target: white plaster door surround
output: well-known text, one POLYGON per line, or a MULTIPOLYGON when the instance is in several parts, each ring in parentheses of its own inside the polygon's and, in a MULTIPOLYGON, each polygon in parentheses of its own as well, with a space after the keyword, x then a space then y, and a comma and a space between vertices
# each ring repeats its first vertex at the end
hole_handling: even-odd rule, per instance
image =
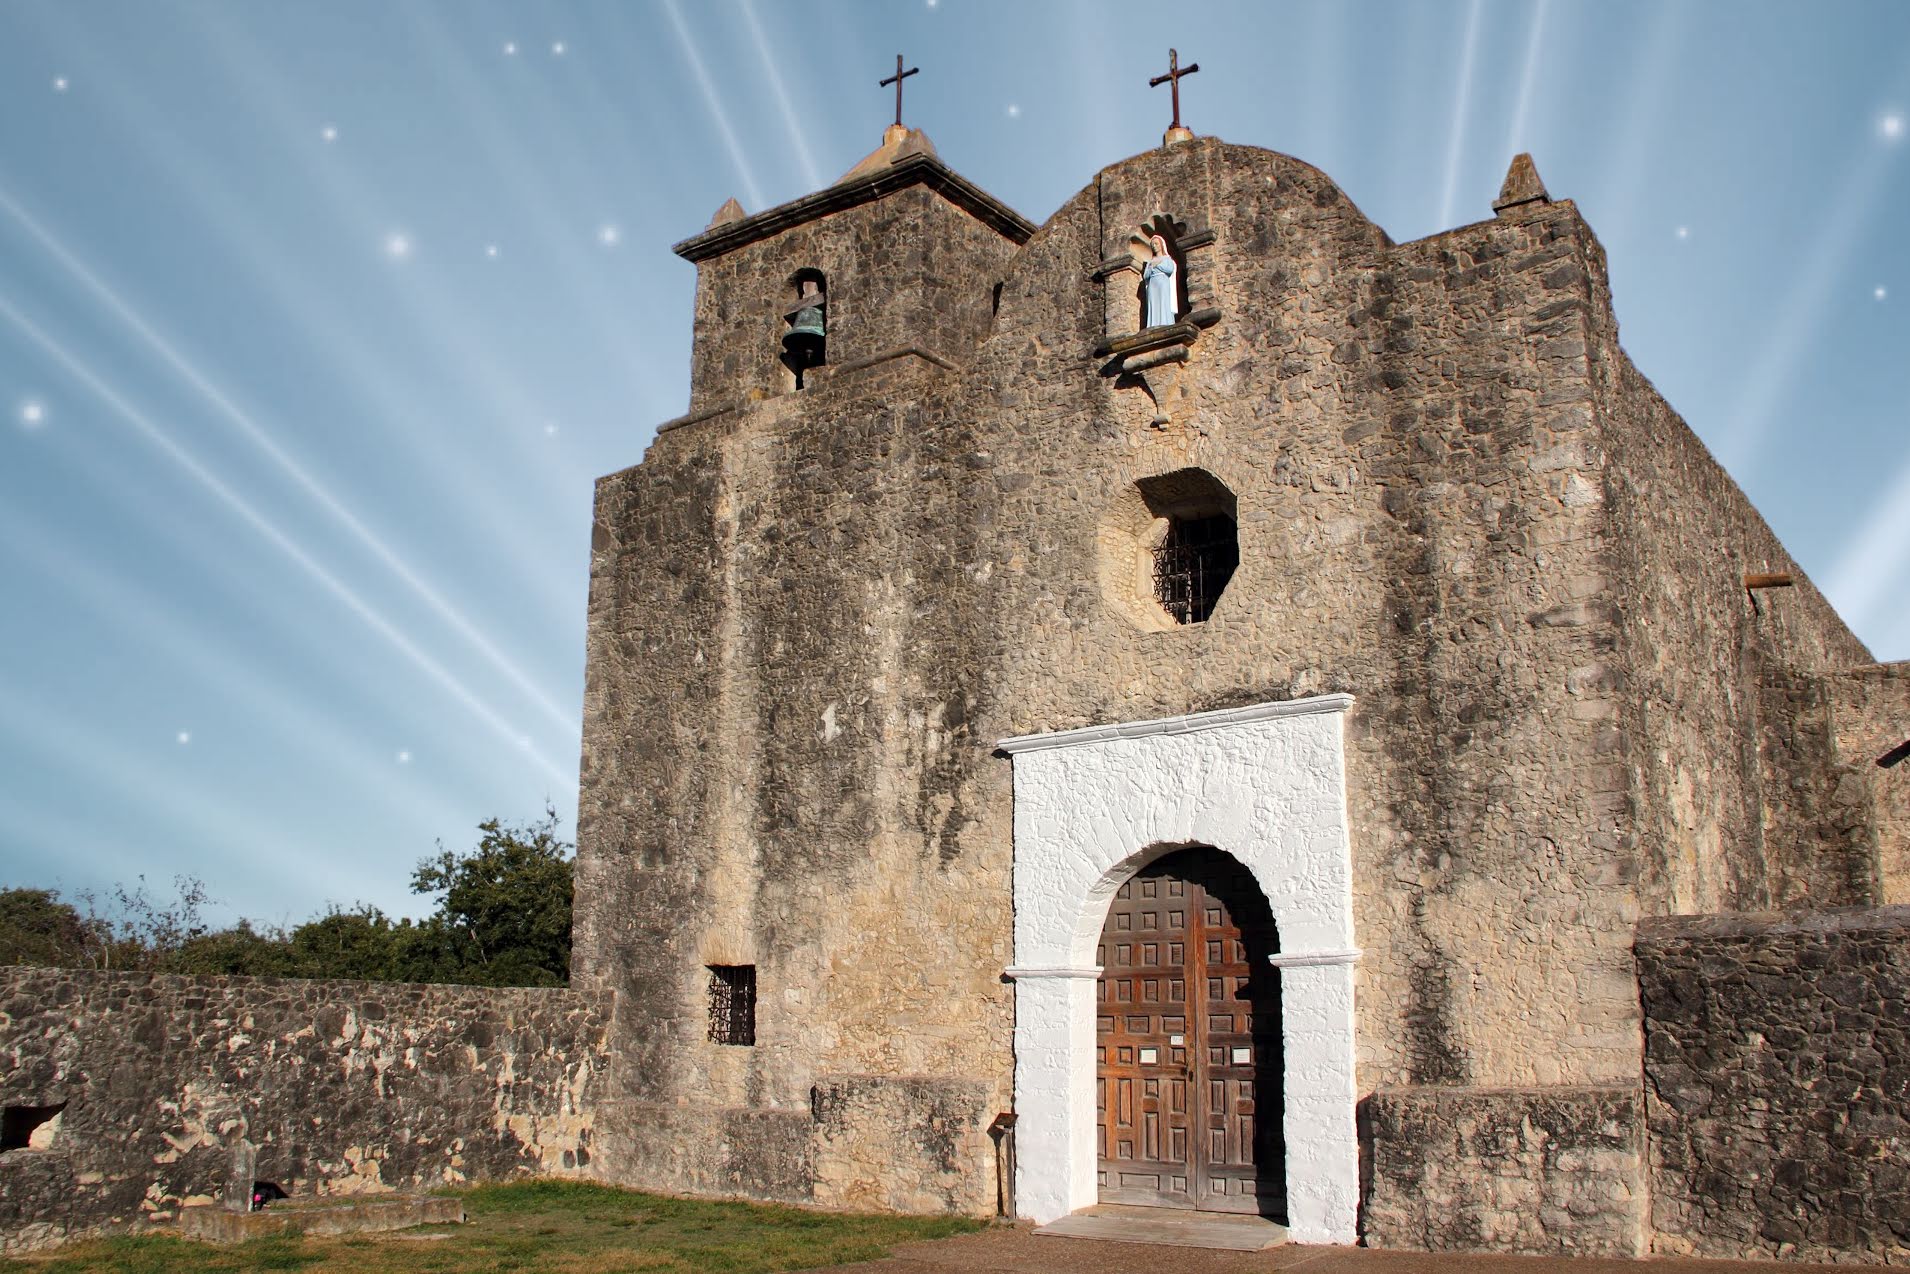
POLYGON ((1353 1004, 1354 938, 1342 727, 1351 696, 1335 694, 1158 720, 1009 738, 998 745, 1013 758, 1014 814, 1013 868, 1015 984, 1016 1209, 1041 1224, 1097 1202, 1095 952, 1110 900, 1125 879, 1154 858, 1192 843, 1231 853, 1252 873, 1270 903, 1279 933, 1283 1023, 1287 1200, 1290 1236, 1302 1243, 1355 1243, 1359 1194, 1353 1004))

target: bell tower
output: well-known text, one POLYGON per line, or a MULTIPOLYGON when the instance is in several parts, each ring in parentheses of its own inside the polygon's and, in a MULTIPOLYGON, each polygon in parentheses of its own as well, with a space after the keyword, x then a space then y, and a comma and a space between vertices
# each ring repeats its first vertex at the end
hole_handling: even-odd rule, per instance
POLYGON ((961 364, 990 325, 995 284, 1004 277, 1010 256, 1034 233, 1034 225, 942 162, 926 135, 897 121, 885 129, 882 144, 826 189, 752 215, 728 200, 703 233, 675 245, 674 252, 697 265, 690 413, 697 414, 735 402, 814 389, 830 379, 908 351, 947 364, 961 364))

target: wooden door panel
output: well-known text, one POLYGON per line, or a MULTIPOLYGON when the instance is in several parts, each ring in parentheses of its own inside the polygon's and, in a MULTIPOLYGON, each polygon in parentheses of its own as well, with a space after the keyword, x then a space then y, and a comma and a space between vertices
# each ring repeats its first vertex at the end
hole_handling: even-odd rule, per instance
POLYGON ((1123 885, 1111 907, 1098 955, 1105 971, 1098 990, 1097 1049, 1107 1096, 1101 1101, 1101 1196, 1111 1201, 1192 1206, 1194 1182, 1189 1163, 1185 1044, 1174 1046, 1172 1037, 1185 1034, 1188 1015, 1187 980, 1179 965, 1185 955, 1186 883, 1139 876, 1123 885))
POLYGON ((1243 871, 1214 873, 1202 878, 1202 990, 1201 1005, 1204 1110, 1201 1125, 1202 1162, 1196 1165, 1198 1206, 1204 1209, 1249 1212, 1266 1210, 1263 1203, 1284 1210, 1283 1148, 1278 1145, 1278 1129, 1260 1126, 1259 1098, 1280 1084, 1276 976, 1264 958, 1278 946, 1264 899, 1243 871), (1264 1057, 1269 1067, 1263 1075, 1259 1062, 1264 1057), (1278 1196, 1263 1201, 1262 1190, 1278 1196))
POLYGON ((1098 953, 1102 968, 1097 1026, 1100 1181, 1103 1200, 1217 1210, 1284 1213, 1284 1185, 1278 1133, 1278 1043, 1277 976, 1263 961, 1277 946, 1267 905, 1242 868, 1214 850, 1189 850, 1170 855, 1124 884, 1111 905, 1098 953), (1274 1063, 1264 1076, 1255 1062, 1262 1057, 1274 1063), (1255 1013, 1271 994, 1270 1012, 1255 1013))

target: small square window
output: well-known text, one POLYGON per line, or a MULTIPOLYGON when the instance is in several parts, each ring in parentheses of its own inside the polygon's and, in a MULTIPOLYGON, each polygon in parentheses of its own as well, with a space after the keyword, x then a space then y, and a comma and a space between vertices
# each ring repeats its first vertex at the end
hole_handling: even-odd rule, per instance
POLYGON ((749 1045, 755 1044, 756 970, 753 965, 708 965, 711 976, 709 986, 710 1019, 709 1039, 720 1044, 749 1045))

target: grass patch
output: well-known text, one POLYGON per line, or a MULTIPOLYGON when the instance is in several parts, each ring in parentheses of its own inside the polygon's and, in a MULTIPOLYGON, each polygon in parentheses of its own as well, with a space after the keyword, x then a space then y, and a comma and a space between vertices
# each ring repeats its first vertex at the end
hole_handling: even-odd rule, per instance
POLYGON ((770 1205, 670 1198, 582 1182, 533 1180, 478 1187, 464 1194, 467 1224, 387 1235, 335 1238, 277 1237, 231 1247, 219 1247, 153 1234, 85 1242, 44 1256, 0 1260, 3 1274, 166 1274, 186 1270, 233 1274, 255 1271, 351 1271, 355 1274, 618 1274, 766 1274, 880 1258, 898 1243, 940 1238, 977 1229, 980 1223, 964 1218, 845 1214, 770 1205), (436 1231, 448 1236, 431 1242, 399 1237, 436 1231))

